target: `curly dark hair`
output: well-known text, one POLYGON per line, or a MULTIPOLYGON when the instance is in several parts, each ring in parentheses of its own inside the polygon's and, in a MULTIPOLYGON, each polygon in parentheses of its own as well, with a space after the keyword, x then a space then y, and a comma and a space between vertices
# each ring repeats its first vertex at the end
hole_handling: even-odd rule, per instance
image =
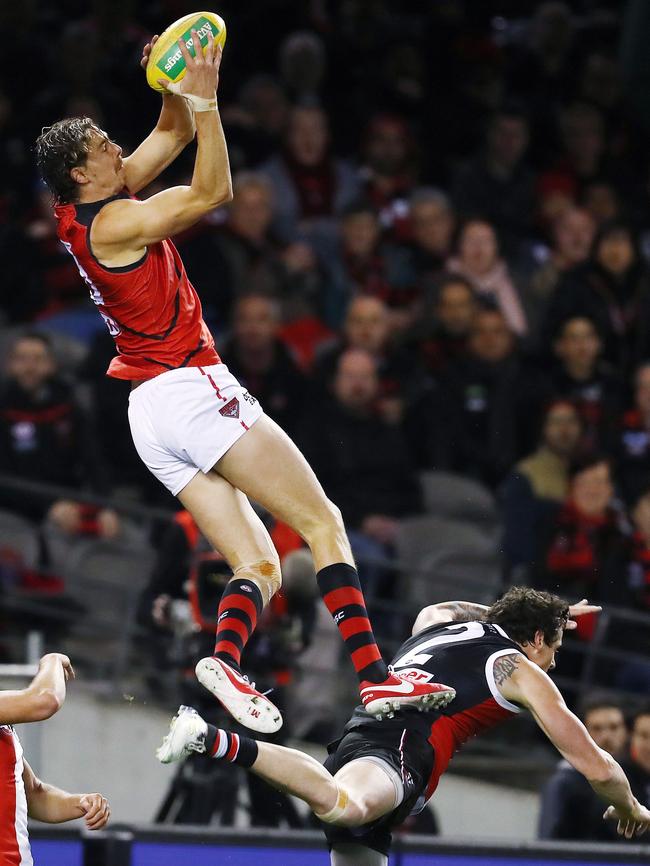
POLYGON ((511 588, 496 602, 488 610, 486 620, 501 626, 512 640, 520 644, 532 643, 538 630, 543 633, 545 643, 550 646, 558 637, 559 632, 563 629, 569 619, 569 605, 564 599, 545 591, 538 591, 528 587, 515 586, 511 588))
POLYGON ((70 175, 71 169, 84 165, 89 151, 92 135, 99 128, 90 117, 75 117, 61 120, 49 127, 44 127, 36 142, 36 162, 42 177, 57 202, 67 203, 76 201, 78 196, 78 186, 70 175))

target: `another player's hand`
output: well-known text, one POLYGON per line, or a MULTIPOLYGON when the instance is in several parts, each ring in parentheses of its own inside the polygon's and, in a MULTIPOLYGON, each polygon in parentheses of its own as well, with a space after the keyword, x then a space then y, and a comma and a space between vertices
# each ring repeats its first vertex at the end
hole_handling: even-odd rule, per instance
POLYGON ((587 599, 582 599, 581 601, 569 607, 569 618, 565 627, 566 630, 571 630, 577 628, 577 623, 574 618, 582 615, 601 612, 602 607, 598 605, 590 605, 587 599))
POLYGON ((159 35, 154 35, 151 42, 146 43, 143 49, 142 56, 140 63, 141 66, 145 71, 148 64, 149 58, 153 47, 159 39, 159 35))
POLYGON ((103 828, 108 823, 110 816, 110 806, 107 800, 99 793, 84 794, 80 796, 78 805, 84 818, 87 830, 98 830, 103 828))
POLYGON ((635 800, 633 808, 628 811, 624 811, 611 806, 606 810, 603 816, 604 820, 618 820, 617 833, 630 839, 637 836, 643 835, 650 826, 650 811, 635 800))
POLYGON ((40 665, 41 667, 49 661, 47 660, 54 660, 62 665, 66 682, 75 678, 75 673, 68 656, 64 654, 55 652, 53 653, 49 653, 43 656, 40 661, 40 665))
MULTIPOLYGON (((217 88, 219 77, 219 70, 222 54, 221 46, 215 46, 213 35, 209 30, 206 52, 204 57, 197 31, 193 29, 191 33, 194 46, 198 46, 195 57, 191 55, 184 41, 180 38, 178 43, 186 65, 186 73, 180 83, 180 94, 190 94, 207 99, 214 99, 217 88)), ((169 82, 163 79, 158 79, 158 83, 162 85, 165 89, 169 89, 169 82)))

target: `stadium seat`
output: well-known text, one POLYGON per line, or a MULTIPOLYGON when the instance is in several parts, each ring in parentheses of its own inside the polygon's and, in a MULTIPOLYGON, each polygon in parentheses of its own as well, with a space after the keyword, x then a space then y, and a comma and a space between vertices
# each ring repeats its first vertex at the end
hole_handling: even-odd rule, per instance
POLYGON ((129 657, 134 630, 138 598, 151 573, 156 555, 149 547, 142 545, 126 545, 118 542, 94 541, 80 549, 66 572, 66 594, 84 607, 86 613, 73 628, 72 633, 84 636, 89 658, 101 667, 108 664, 115 676, 119 676, 124 670, 129 657))
POLYGON ((3 552, 17 555, 22 566, 31 570, 37 566, 40 553, 40 544, 38 527, 28 520, 9 511, 0 510, 0 559, 3 552))
POLYGON ((467 521, 483 528, 489 532, 496 531, 499 525, 499 514, 495 498, 487 488, 475 480, 444 471, 427 471, 420 474, 420 479, 423 492, 425 508, 428 513, 442 518, 467 521))
POLYGON ((481 529, 468 523, 429 516, 421 516, 401 521, 396 544, 399 568, 402 574, 400 583, 402 596, 406 604, 412 607, 453 599, 458 599, 488 603, 494 600, 501 583, 501 570, 496 538, 491 537, 481 529))

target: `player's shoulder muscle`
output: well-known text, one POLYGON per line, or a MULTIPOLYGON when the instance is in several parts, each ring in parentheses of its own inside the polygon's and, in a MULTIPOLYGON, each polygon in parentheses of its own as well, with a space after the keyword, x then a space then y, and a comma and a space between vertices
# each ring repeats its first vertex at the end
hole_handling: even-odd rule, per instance
POLYGON ((137 231, 140 221, 142 202, 134 199, 124 198, 110 202, 103 206, 93 221, 91 231, 91 240, 96 243, 107 244, 119 242, 133 236, 137 231))

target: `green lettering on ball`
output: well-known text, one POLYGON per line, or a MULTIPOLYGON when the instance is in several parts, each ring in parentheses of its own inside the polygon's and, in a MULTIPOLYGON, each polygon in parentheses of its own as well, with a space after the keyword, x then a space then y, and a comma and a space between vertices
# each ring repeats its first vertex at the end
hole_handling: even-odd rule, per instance
MULTIPOLYGON (((174 82, 185 70, 186 66, 184 58, 176 40, 158 62, 157 67, 174 82)), ((202 48, 206 45, 208 40, 208 35, 211 31, 215 40, 219 32, 218 27, 203 16, 201 16, 190 25, 180 38, 184 41, 191 55, 195 57, 192 41, 191 30, 196 28, 202 48)))

